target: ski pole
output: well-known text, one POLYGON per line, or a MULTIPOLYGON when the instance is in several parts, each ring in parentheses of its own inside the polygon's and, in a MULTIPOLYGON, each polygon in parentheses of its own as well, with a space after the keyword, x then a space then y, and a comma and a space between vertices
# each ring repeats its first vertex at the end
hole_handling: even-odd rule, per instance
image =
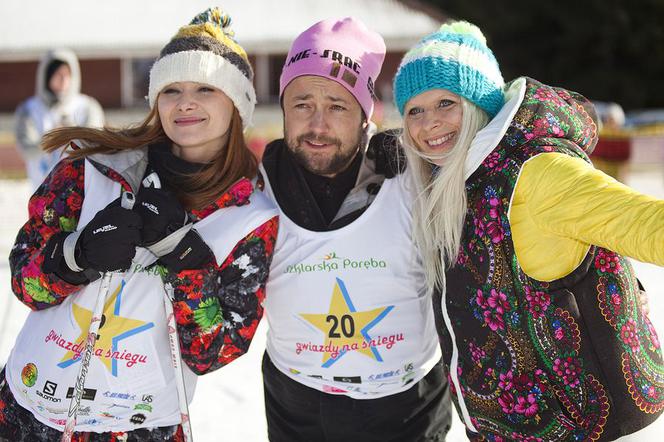
MULTIPOLYGON (((165 283, 165 287, 164 305, 167 318, 167 323, 171 356, 171 362, 175 373, 177 394, 181 419, 185 442, 193 442, 192 431, 185 388, 182 361, 176 324, 172 303, 174 300, 174 289, 170 283, 165 283)), ((147 187, 161 188, 161 183, 157 173, 153 172, 143 179, 143 185, 147 187)))
POLYGON ((167 317, 167 323, 169 338, 172 365, 175 372, 177 393, 181 418, 181 423, 183 430, 185 442, 193 442, 192 432, 185 387, 182 362, 174 313, 172 303, 174 299, 174 289, 170 283, 165 283, 165 289, 164 304, 167 317))
MULTIPOLYGON (((70 403, 66 422, 60 442, 71 442, 76 423, 77 415, 79 409, 90 362, 97 336, 103 313, 103 308, 108 295, 113 272, 104 272, 94 307, 86 341, 84 352, 81 359, 81 363, 75 384, 73 394, 70 403)), ((131 210, 134 203, 134 196, 132 192, 123 192, 121 200, 121 206, 126 209, 131 210)))

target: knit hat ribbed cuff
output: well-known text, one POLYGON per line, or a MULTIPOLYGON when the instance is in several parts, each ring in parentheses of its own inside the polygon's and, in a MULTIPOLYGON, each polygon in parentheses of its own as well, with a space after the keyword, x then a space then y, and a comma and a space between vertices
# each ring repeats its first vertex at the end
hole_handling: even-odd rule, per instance
POLYGON ((442 64, 440 59, 433 57, 418 59, 417 62, 403 65, 394 81, 395 101, 399 111, 403 116, 406 103, 413 97, 428 90, 435 89, 445 89, 465 98, 487 112, 491 118, 497 114, 504 102, 504 95, 502 89, 502 77, 497 81, 492 81, 482 73, 470 66, 461 65, 454 61, 446 60, 442 64), (470 82, 473 86, 469 87, 470 82))
POLYGON ((167 55, 156 61, 150 72, 150 83, 148 96, 150 107, 154 107, 159 92, 167 85, 176 82, 183 81, 197 82, 210 85, 220 90, 230 98, 238 110, 243 123, 244 128, 251 126, 252 117, 256 102, 255 92, 251 81, 235 66, 225 58, 210 51, 186 51, 167 55))

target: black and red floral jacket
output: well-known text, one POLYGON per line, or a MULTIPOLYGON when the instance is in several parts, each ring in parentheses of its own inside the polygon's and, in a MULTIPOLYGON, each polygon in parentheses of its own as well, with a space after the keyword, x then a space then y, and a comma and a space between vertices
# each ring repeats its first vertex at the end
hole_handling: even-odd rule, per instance
POLYGON ((588 160, 585 151, 593 148, 597 135, 590 103, 580 95, 526 79, 525 95, 501 140, 466 181, 468 207, 457 264, 446 272, 447 285, 444 305, 453 334, 444 325, 440 293, 434 304, 436 319, 443 332, 442 345, 446 365, 455 367, 454 376, 460 383, 450 382, 458 406, 464 405, 480 440, 502 442, 514 440, 549 441, 611 440, 636 431, 653 422, 664 410, 664 365, 659 340, 643 308, 638 281, 627 258, 597 246, 592 246, 583 262, 569 275, 551 282, 538 281, 523 272, 516 255, 509 216, 511 198, 524 163, 541 152, 556 152, 588 160))
MULTIPOLYGON (((266 282, 278 228, 278 218, 274 217, 260 226, 237 243, 224 262, 218 265, 213 260, 205 268, 197 270, 185 270, 177 274, 171 274, 167 271, 161 272, 162 279, 172 285, 175 293, 174 310, 176 317, 183 361, 198 375, 210 372, 230 362, 247 351, 263 312, 266 282)), ((85 160, 63 159, 48 176, 29 201, 29 218, 18 234, 9 258, 12 278, 12 289, 19 300, 34 310, 45 309, 59 304, 68 296, 78 291, 80 286, 71 284, 52 273, 42 271, 44 247, 53 234, 75 231, 78 222, 84 197, 84 180, 85 160)), ((249 179, 242 178, 216 201, 203 209, 189 212, 190 220, 199 221, 220 208, 250 204, 250 197, 255 187, 249 179)), ((123 176, 108 167, 92 162, 105 176, 120 183, 125 190, 131 190, 131 186, 123 176)))

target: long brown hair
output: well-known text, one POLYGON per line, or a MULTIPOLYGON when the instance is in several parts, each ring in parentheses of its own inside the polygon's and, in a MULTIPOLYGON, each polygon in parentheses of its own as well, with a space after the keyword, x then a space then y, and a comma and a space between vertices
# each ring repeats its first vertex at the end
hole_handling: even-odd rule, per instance
MULTIPOLYGON (((181 203, 188 209, 201 209, 218 199, 234 183, 242 177, 251 178, 256 176, 258 164, 256 158, 246 145, 243 133, 242 119, 235 107, 230 123, 228 141, 207 166, 197 173, 184 176, 183 185, 173 190, 181 203)), ((69 157, 75 159, 98 153, 109 154, 142 148, 152 144, 169 140, 161 124, 156 105, 143 121, 136 126, 120 129, 105 128, 101 129, 78 127, 70 127, 54 129, 43 136, 42 147, 47 153, 60 149, 66 150, 72 141, 76 142, 78 149, 70 149, 66 151, 69 157)))

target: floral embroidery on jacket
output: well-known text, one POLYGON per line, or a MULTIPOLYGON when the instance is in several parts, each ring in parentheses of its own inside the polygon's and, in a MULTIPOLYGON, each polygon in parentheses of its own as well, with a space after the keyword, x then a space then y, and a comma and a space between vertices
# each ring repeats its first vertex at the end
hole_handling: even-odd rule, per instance
MULTIPOLYGON (((246 352, 262 315, 265 285, 276 239, 278 221, 275 216, 240 240, 225 261, 219 265, 212 263, 200 270, 187 270, 173 276, 161 267, 158 273, 174 286, 176 301, 173 306, 177 320, 183 359, 195 373, 202 374, 226 364, 246 352)), ((68 296, 81 288, 41 270, 43 262, 42 250, 52 235, 61 232, 70 232, 76 230, 84 196, 84 181, 85 159, 72 160, 64 158, 54 169, 29 201, 29 218, 18 234, 10 256, 12 288, 17 298, 33 310, 45 309, 61 303, 68 296)), ((254 188, 250 180, 240 179, 216 201, 200 211, 192 211, 193 219, 199 220, 221 208, 249 204, 254 188)), ((95 168, 127 190, 131 187, 118 173, 107 167, 94 162, 95 168)))
MULTIPOLYGON (((644 413, 660 413, 664 408, 664 371, 658 339, 637 298, 638 284, 627 259, 607 250, 593 246, 583 264, 563 280, 548 283, 531 279, 521 269, 515 255, 508 215, 509 204, 521 168, 527 159, 542 152, 559 152, 586 159, 585 149, 594 145, 597 129, 584 107, 585 99, 577 94, 527 80, 527 91, 521 106, 501 142, 467 181, 468 209, 457 265, 447 273, 446 305, 459 349, 457 370, 462 394, 473 423, 485 440, 599 440, 619 437, 629 424, 634 432, 655 418, 644 413)), ((448 365, 451 357, 451 337, 444 331, 443 351, 448 365)))

